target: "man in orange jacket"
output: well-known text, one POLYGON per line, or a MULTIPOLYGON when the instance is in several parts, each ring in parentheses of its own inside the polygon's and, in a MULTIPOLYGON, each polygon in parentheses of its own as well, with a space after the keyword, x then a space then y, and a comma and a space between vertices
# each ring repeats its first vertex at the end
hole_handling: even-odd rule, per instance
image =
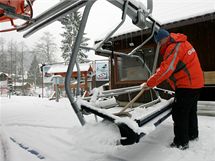
POLYGON ((147 81, 147 82, 140 85, 144 88, 152 88, 156 86, 165 80, 167 80, 171 86, 175 91, 175 98, 172 110, 172 116, 174 123, 174 132, 175 136, 170 146, 173 147, 179 148, 183 150, 189 148, 189 140, 198 140, 198 130, 197 107, 197 102, 200 94, 200 90, 204 85, 204 81, 203 74, 196 51, 192 46, 187 40, 187 36, 183 34, 177 33, 170 33, 164 29, 160 29, 154 36, 155 42, 161 44, 160 53, 163 57, 163 61, 161 62, 160 66, 156 71, 147 81))

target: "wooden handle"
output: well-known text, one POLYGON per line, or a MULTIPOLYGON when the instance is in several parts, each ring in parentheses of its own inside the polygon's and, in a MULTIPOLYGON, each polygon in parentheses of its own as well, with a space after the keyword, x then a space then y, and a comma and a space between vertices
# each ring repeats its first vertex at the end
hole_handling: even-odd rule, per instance
POLYGON ((142 88, 140 92, 126 105, 120 112, 114 114, 117 115, 118 115, 118 116, 124 113, 124 111, 130 107, 143 93, 145 90, 145 88, 142 88))

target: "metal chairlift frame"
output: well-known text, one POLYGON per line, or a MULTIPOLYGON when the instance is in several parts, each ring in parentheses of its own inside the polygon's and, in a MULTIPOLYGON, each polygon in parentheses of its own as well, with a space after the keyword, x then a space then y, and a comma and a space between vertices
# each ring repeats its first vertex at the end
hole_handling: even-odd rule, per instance
MULTIPOLYGON (((153 36, 155 31, 159 29, 160 26, 150 15, 152 11, 152 0, 147 0, 147 8, 141 5, 134 0, 106 0, 110 3, 122 10, 122 21, 105 37, 103 41, 98 44, 92 49, 98 52, 108 53, 109 54, 113 53, 117 55, 133 57, 140 59, 143 64, 144 62, 140 57, 133 54, 150 40, 153 36), (147 27, 152 29, 150 36, 141 44, 133 50, 128 54, 107 50, 102 48, 103 44, 108 41, 111 36, 122 26, 125 20, 127 14, 131 18, 133 23, 140 28, 143 29, 147 27)), ((27 27, 19 29, 19 31, 23 31, 28 30, 24 35, 24 37, 27 37, 39 30, 68 14, 68 13, 76 11, 82 7, 85 6, 81 22, 74 46, 70 59, 65 80, 65 89, 70 102, 82 126, 86 123, 84 118, 83 113, 77 103, 76 97, 72 95, 70 87, 70 83, 73 70, 75 64, 77 64, 76 60, 85 28, 87 21, 91 8, 96 1, 97 0, 66 0, 59 3, 53 7, 32 20, 32 21, 27 27)), ((123 144, 131 144, 139 141, 140 137, 145 134, 137 134, 127 125, 123 123, 119 123, 118 126, 120 130, 122 137, 125 136, 128 138, 123 144)), ((110 96, 117 95, 121 93, 126 93, 126 89, 131 90, 128 92, 141 90, 140 88, 134 87, 128 87, 123 89, 116 89, 108 92, 104 92, 102 96, 98 97, 105 97, 110 96)), ((153 119, 157 116, 166 111, 169 110, 169 105, 162 110, 164 111, 159 111, 146 118, 142 120, 136 121, 141 126, 145 124, 153 119)), ((91 112, 108 120, 113 121, 119 116, 106 115, 97 111, 93 108, 89 108, 83 107, 87 112, 91 112)), ((154 64, 153 65, 153 69, 154 70, 150 71, 146 64, 146 67, 150 74, 154 73, 157 63, 159 44, 157 47, 154 64)), ((167 113, 163 118, 159 118, 154 124, 156 126, 164 120, 167 117, 171 114, 167 113)))

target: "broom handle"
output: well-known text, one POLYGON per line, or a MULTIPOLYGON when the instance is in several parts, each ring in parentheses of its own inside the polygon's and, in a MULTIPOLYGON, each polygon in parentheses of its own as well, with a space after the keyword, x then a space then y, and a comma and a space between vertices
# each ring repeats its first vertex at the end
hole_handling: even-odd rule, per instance
POLYGON ((122 113, 123 112, 128 108, 141 96, 145 90, 145 88, 142 88, 140 92, 126 105, 119 113, 122 113))

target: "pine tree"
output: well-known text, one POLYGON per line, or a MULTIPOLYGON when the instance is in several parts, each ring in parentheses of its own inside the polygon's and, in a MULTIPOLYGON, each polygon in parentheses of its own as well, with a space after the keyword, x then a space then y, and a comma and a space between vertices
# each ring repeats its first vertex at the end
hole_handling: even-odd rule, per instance
MULTIPOLYGON (((74 47, 75 39, 77 35, 81 20, 81 14, 78 12, 73 12, 66 15, 66 16, 59 20, 63 26, 64 32, 60 35, 64 38, 63 39, 61 42, 62 46, 61 45, 62 55, 63 59, 67 62, 69 61, 71 52, 71 49, 74 47)), ((83 63, 87 57, 88 56, 84 53, 88 50, 84 49, 79 49, 79 51, 78 55, 77 60, 79 63, 83 63)), ((90 38, 83 37, 81 44, 81 46, 86 46, 88 45, 87 42, 89 39, 90 38)))
POLYGON ((41 83, 40 74, 39 62, 38 61, 36 55, 35 55, 32 61, 30 68, 28 72, 28 82, 32 83, 36 85, 39 85, 41 83))

